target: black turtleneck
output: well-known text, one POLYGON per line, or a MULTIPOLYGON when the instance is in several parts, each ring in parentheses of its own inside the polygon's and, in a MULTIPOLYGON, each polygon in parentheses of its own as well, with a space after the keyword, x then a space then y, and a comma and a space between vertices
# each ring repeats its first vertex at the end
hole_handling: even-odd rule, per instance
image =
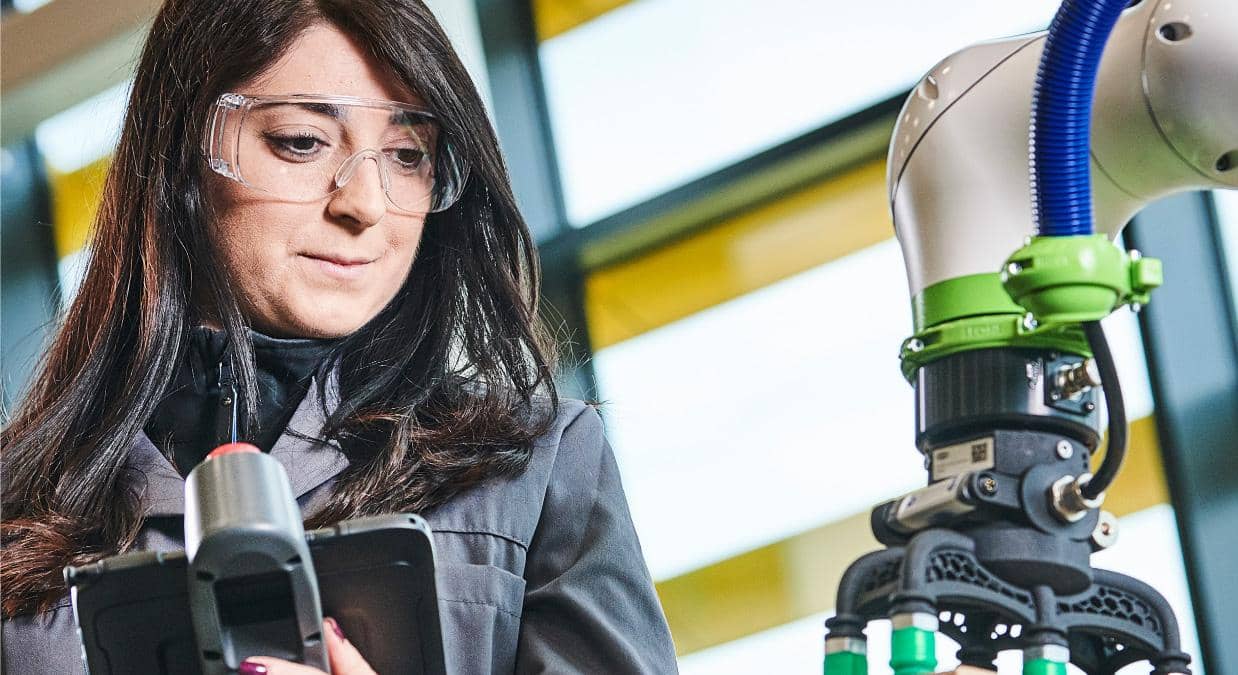
MULTIPOLYGON (((174 458, 179 472, 184 476, 214 448, 231 440, 232 409, 238 404, 232 384, 232 366, 227 335, 222 331, 199 326, 191 329, 187 346, 169 388, 145 427, 146 434, 167 455, 174 458)), ((251 330, 257 370, 258 398, 257 420, 247 426, 255 432, 237 440, 252 443, 265 452, 269 451, 286 427, 293 413, 306 394, 312 375, 336 341, 332 340, 274 338, 251 330)), ((241 419, 239 425, 243 435, 246 424, 241 419)))

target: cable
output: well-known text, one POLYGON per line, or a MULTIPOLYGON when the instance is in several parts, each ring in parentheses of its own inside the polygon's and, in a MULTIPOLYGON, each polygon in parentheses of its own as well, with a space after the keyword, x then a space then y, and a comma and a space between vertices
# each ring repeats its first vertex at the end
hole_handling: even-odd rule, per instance
POLYGON ((1099 320, 1083 323, 1083 328, 1098 368, 1105 399, 1108 418, 1108 445, 1101 464, 1090 481, 1080 490, 1085 499, 1094 499, 1106 490, 1118 473, 1125 456, 1127 441, 1127 421, 1122 394, 1114 360, 1099 320))

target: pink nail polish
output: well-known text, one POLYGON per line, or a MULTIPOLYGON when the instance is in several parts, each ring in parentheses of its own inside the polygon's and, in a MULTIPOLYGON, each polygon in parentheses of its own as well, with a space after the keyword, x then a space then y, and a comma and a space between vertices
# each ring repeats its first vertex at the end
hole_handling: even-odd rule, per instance
POLYGON ((268 672, 268 668, 264 665, 253 661, 245 660, 239 666, 238 671, 240 675, 266 675, 268 672))
POLYGON ((342 641, 347 639, 339 624, 332 618, 324 618, 324 623, 329 625, 331 629, 342 641))

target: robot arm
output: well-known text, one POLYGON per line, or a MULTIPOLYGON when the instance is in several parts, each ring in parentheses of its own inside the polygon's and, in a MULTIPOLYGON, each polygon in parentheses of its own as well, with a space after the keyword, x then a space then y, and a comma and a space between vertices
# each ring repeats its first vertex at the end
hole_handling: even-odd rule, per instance
POLYGON ((905 256, 916 332, 902 344, 903 371, 915 389, 916 441, 928 473, 928 485, 873 509, 873 535, 889 548, 862 556, 844 574, 825 644, 827 675, 866 673, 864 625, 876 616, 892 619, 891 665, 896 673, 933 672, 934 635, 940 631, 957 641, 963 664, 991 668, 999 651, 1022 649, 1025 673, 1065 673, 1068 660, 1089 672, 1109 672, 1146 658, 1156 674, 1189 673, 1189 656, 1181 651, 1172 610, 1156 591, 1140 581, 1090 567, 1090 553, 1113 544, 1117 522, 1098 507, 1123 457, 1125 422, 1116 372, 1098 321, 1122 304, 1147 302, 1147 293, 1160 283, 1159 261, 1123 252, 1111 243, 1131 216, 1153 199, 1192 188, 1238 188, 1238 3, 1223 0, 1065 0, 1050 32, 979 44, 946 58, 918 84, 900 114, 890 148, 888 185, 896 232, 905 256), (1094 477, 1090 457, 1100 444, 1100 387, 1109 413, 1109 447, 1094 477), (1117 595, 1148 609, 1152 624, 1108 608, 1117 595))

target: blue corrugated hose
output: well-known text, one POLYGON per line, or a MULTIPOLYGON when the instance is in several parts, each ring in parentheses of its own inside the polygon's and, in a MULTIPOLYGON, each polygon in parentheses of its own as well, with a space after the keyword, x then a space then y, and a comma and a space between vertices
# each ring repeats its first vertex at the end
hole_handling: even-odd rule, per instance
POLYGON ((1089 156, 1091 112, 1096 76, 1104 46, 1121 12, 1127 7, 1129 0, 1064 0, 1049 29, 1033 92, 1030 137, 1031 182, 1034 216, 1040 236, 1090 235, 1093 230, 1089 156))

